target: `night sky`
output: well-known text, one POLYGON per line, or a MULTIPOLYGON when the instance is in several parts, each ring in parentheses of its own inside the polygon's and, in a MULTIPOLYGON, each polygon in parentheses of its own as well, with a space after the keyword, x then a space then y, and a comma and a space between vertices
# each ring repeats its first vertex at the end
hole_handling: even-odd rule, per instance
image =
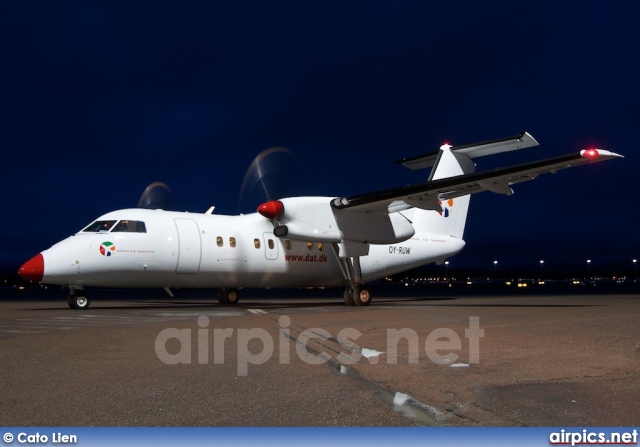
POLYGON ((623 154, 626 158, 572 169, 515 186, 512 198, 485 192, 472 197, 464 252, 451 259, 452 265, 490 265, 495 258, 503 262, 559 263, 573 261, 629 261, 640 254, 637 201, 640 160, 637 145, 640 93, 639 8, 628 2, 597 1, 529 2, 388 2, 366 1, 284 2, 280 1, 186 2, 153 1, 73 2, 2 1, 0 7, 2 190, 3 217, 0 221, 0 265, 13 271, 33 255, 77 231, 107 211, 136 206, 145 187, 156 180, 170 185, 178 209, 202 213, 212 204, 221 215, 252 211, 261 202, 238 205, 244 177, 255 156, 269 147, 286 147, 294 154, 267 164, 268 175, 284 179, 293 194, 344 196, 424 181, 429 171, 411 171, 394 163, 396 159, 436 150, 443 142, 459 145, 508 136, 527 130, 540 142, 540 147, 477 160, 479 170, 563 155, 596 146, 623 154))

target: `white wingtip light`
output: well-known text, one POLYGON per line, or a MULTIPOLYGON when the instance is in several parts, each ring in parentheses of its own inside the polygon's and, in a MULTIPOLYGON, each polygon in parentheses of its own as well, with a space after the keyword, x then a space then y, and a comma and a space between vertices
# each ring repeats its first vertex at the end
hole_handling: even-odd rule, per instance
POLYGON ((581 150, 580 153, 581 156, 590 159, 607 158, 616 157, 625 158, 621 155, 616 153, 601 149, 589 148, 591 149, 581 150))

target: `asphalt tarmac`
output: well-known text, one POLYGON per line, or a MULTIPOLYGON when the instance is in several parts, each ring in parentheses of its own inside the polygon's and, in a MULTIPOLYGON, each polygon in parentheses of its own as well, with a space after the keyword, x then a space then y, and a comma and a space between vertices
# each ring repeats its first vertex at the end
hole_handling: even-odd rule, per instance
POLYGON ((640 294, 491 294, 475 295, 433 294, 426 290, 411 293, 379 292, 370 307, 345 307, 338 291, 245 293, 237 306, 222 306, 205 291, 193 292, 171 299, 156 291, 100 291, 92 296, 92 307, 83 311, 68 309, 63 291, 3 291, 0 309, 0 426, 525 426, 640 426, 640 294))

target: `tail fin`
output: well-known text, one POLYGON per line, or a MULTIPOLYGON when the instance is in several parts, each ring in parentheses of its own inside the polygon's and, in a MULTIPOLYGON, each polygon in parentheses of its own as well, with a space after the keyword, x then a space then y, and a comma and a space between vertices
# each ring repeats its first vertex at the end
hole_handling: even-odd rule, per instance
MULTIPOLYGON (((416 208, 413 220, 413 224, 417 233, 427 233, 436 235, 449 236, 462 239, 469 207, 470 195, 454 198, 439 202, 441 210, 437 211, 420 209, 416 208)), ((475 165, 467 154, 452 151, 450 145, 444 145, 440 148, 428 181, 461 175, 475 172, 475 165)))
MULTIPOLYGON (((443 145, 437 153, 431 153, 399 160, 396 162, 412 170, 433 167, 428 181, 436 180, 475 172, 475 165, 470 159, 537 146, 538 142, 526 131, 513 136, 471 144, 453 147, 449 145, 443 145)), ((440 202, 441 212, 416 209, 413 222, 416 232, 421 232, 453 237, 462 239, 466 222, 470 198, 470 194, 440 202)))

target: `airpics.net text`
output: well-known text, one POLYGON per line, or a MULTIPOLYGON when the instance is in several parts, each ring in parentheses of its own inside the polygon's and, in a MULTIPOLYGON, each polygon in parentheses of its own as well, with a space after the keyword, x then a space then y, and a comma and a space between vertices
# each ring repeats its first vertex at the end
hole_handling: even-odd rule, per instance
MULTIPOLYGON (((191 328, 166 328, 158 334, 155 341, 155 351, 159 360, 168 365, 197 363, 204 366, 212 360, 214 364, 225 365, 225 354, 231 355, 232 341, 236 339, 237 376, 247 376, 251 365, 264 364, 276 354, 279 364, 290 364, 292 350, 304 363, 318 365, 325 364, 332 359, 344 365, 353 365, 365 357, 372 364, 378 364, 380 356, 384 356, 387 364, 398 364, 399 354, 406 354, 406 363, 411 364, 420 363, 421 353, 430 361, 436 364, 447 365, 455 364, 461 356, 455 351, 462 351, 462 338, 451 328, 437 328, 425 334, 421 345, 419 332, 410 328, 386 329, 386 351, 382 352, 360 347, 356 342, 363 334, 355 328, 344 328, 334 337, 327 329, 315 328, 292 331, 290 316, 280 316, 277 343, 273 335, 263 328, 240 329, 228 328, 209 328, 209 319, 205 314, 197 318, 198 329, 194 340, 191 328), (341 353, 325 345, 327 341, 335 341, 342 349, 341 353), (195 340, 195 353, 191 349, 195 340)), ((484 338, 484 329, 480 328, 479 317, 469 317, 469 325, 464 331, 464 338, 468 339, 468 364, 478 364, 480 360, 480 338, 484 338)))

